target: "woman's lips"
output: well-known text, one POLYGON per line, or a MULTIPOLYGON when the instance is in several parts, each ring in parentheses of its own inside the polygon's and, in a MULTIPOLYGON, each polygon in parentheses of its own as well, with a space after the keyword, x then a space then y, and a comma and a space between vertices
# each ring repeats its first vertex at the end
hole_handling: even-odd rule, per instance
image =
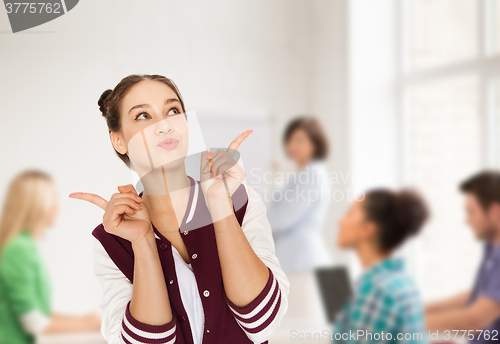
POLYGON ((179 141, 175 139, 171 138, 169 138, 162 141, 158 144, 158 147, 170 150, 171 149, 173 149, 177 147, 179 141))

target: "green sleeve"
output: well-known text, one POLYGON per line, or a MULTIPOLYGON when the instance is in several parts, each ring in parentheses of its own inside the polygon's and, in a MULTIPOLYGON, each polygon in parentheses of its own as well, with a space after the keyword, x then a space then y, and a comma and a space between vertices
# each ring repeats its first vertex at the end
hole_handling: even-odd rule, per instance
POLYGON ((38 299, 36 293, 36 268, 33 259, 33 251, 28 244, 19 240, 14 240, 5 246, 2 252, 0 260, 0 280, 4 287, 5 296, 11 306, 14 313, 19 316, 32 310, 39 308, 38 299))

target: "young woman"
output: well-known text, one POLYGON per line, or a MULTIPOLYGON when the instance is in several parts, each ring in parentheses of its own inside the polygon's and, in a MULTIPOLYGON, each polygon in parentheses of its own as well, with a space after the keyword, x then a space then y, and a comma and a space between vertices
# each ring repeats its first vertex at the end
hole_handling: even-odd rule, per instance
POLYGON ((78 332, 90 330, 95 331, 99 330, 101 324, 99 315, 91 314, 83 316, 68 316, 51 313, 51 286, 48 274, 37 245, 37 240, 54 224, 58 211, 56 188, 51 177, 44 172, 36 170, 26 170, 16 176, 10 184, 7 192, 0 224, 0 344, 34 344, 37 336, 41 334, 73 331, 78 332))
POLYGON ((285 320, 306 321, 316 324, 326 322, 318 286, 314 274, 314 269, 323 266, 330 265, 331 261, 322 236, 322 230, 330 199, 330 187, 324 162, 328 154, 328 141, 319 121, 315 118, 310 116, 301 116, 293 120, 287 125, 283 137, 284 146, 287 156, 296 164, 296 172, 291 175, 286 183, 280 190, 281 197, 274 196, 268 206, 268 217, 273 233, 277 255, 282 267, 289 279, 292 288, 289 297, 289 307, 285 320))
POLYGON ((300 272, 311 272, 317 267, 330 264, 330 258, 323 241, 321 232, 328 206, 330 188, 324 163, 328 153, 328 142, 319 122, 314 117, 304 116, 295 119, 289 123, 283 136, 283 141, 287 155, 296 164, 296 173, 291 177, 281 191, 283 196, 272 200, 268 206, 268 218, 272 228, 276 247, 276 253, 285 273, 300 272))
POLYGON ((103 288, 102 310, 103 314, 102 334, 109 343, 265 343, 278 326, 286 311, 289 283, 274 253, 274 245, 265 207, 258 195, 251 187, 241 184, 246 174, 233 157, 237 148, 252 131, 244 132, 232 142, 227 151, 203 152, 200 158, 200 181, 187 175, 185 163, 188 150, 188 119, 180 93, 174 83, 166 77, 157 75, 130 75, 121 80, 113 90, 106 90, 101 96, 98 103, 107 123, 113 147, 120 158, 140 175, 144 190, 139 196, 132 185, 118 186, 118 191, 107 201, 97 195, 86 193, 74 193, 69 196, 90 201, 105 210, 102 223, 94 229, 94 270, 103 288))
POLYGON ((334 325, 332 340, 336 343, 384 343, 388 342, 411 343, 425 343, 427 338, 423 314, 423 308, 418 291, 411 277, 404 272, 404 260, 393 257, 393 252, 408 238, 418 233, 427 217, 427 208, 423 201, 415 192, 408 190, 396 192, 385 189, 375 189, 367 193, 362 201, 355 201, 340 223, 340 230, 337 240, 338 247, 353 249, 360 260, 364 270, 355 287, 352 299, 347 302, 338 316, 334 325), (352 333, 360 334, 360 337, 351 337, 352 333))

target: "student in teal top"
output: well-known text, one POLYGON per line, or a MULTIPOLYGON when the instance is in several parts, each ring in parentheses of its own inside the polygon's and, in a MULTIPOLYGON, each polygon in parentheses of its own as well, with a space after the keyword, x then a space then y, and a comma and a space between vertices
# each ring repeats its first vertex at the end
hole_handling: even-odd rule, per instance
POLYGON ((92 330, 99 331, 100 327, 100 316, 92 314, 81 316, 65 316, 51 313, 51 286, 48 273, 45 267, 36 242, 37 238, 42 235, 45 230, 53 225, 58 211, 55 186, 50 176, 43 172, 34 170, 29 170, 21 173, 13 179, 9 187, 6 196, 0 224, 0 344, 34 344, 37 336, 43 333, 49 333, 92 330))
POLYGON ((423 313, 423 307, 417 287, 411 277, 404 272, 404 259, 393 257, 393 252, 409 237, 418 233, 427 217, 427 208, 421 198, 414 191, 406 190, 395 192, 385 189, 376 189, 366 193, 363 200, 354 202, 347 214, 341 221, 337 244, 342 248, 353 249, 360 260, 363 268, 363 273, 356 282, 352 297, 344 306, 337 316, 333 329, 332 339, 333 343, 427 343, 427 333, 423 313))

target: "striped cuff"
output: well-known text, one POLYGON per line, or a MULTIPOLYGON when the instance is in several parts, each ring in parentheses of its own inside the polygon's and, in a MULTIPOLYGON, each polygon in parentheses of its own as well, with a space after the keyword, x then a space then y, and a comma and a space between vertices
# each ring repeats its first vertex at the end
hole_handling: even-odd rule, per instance
POLYGON ((175 317, 168 323, 163 325, 157 326, 144 324, 132 317, 129 308, 131 300, 129 301, 126 307, 125 315, 122 321, 122 327, 121 334, 125 343, 130 344, 143 344, 147 343, 162 344, 174 344, 176 340, 176 324, 175 317))
POLYGON ((269 278, 264 288, 258 296, 248 305, 242 308, 238 307, 228 299, 225 293, 224 294, 225 299, 235 318, 244 331, 250 334, 257 334, 266 328, 275 318, 278 312, 281 302, 281 292, 278 281, 274 276, 268 266, 269 274, 269 278))

